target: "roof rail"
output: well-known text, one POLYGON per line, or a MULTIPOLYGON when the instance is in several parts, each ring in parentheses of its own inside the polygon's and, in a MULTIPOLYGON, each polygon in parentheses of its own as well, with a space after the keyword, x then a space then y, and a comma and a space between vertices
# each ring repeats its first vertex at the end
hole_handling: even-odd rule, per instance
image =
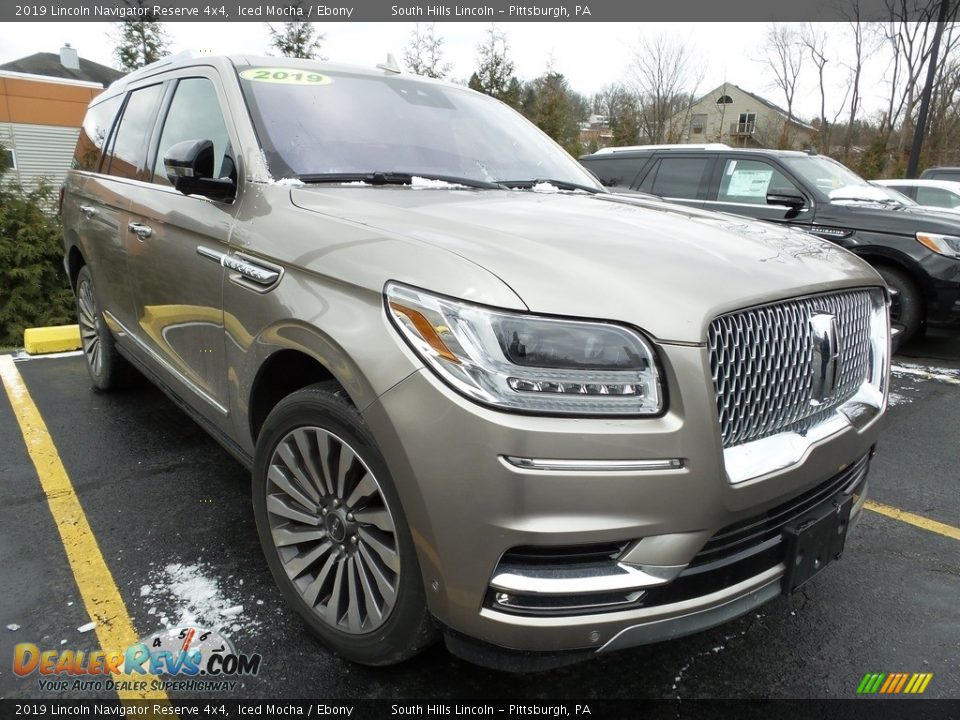
POLYGON ((709 143, 707 144, 668 144, 607 147, 598 150, 593 154, 612 154, 622 152, 629 152, 647 150, 722 150, 731 149, 729 145, 722 143, 709 143))
POLYGON ((154 62, 144 66, 126 75, 121 79, 125 81, 136 78, 181 60, 188 60, 211 54, 211 52, 206 50, 193 50, 189 49, 170 55, 166 56, 154 62))

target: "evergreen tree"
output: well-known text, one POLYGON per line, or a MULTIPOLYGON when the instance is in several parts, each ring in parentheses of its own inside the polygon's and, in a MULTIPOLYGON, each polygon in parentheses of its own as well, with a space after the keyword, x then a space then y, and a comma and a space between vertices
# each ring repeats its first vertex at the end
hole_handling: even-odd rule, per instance
POLYGON ((445 78, 451 68, 451 63, 443 61, 442 47, 444 40, 435 34, 435 23, 429 23, 421 30, 421 23, 416 23, 415 28, 411 35, 409 44, 404 52, 404 61, 409 71, 415 74, 432 78, 445 78))
POLYGON ((118 31, 117 46, 115 50, 115 56, 121 68, 128 73, 156 61, 169 54, 169 39, 163 25, 149 7, 144 5, 146 0, 124 0, 128 8, 138 8, 137 19, 126 20, 116 23, 118 31))
POLYGON ((320 53, 321 44, 325 39, 325 34, 318 33, 311 22, 290 22, 284 23, 281 30, 275 29, 272 25, 268 24, 271 41, 270 46, 283 56, 292 58, 325 59, 320 53))
POLYGON ((508 46, 505 33, 497 29, 495 25, 491 25, 485 40, 478 45, 478 68, 471 76, 468 85, 471 89, 490 95, 514 107, 519 107, 521 96, 521 86, 514 74, 514 62, 507 56, 508 46))
POLYGON ((583 98, 571 89, 564 75, 549 68, 543 75, 527 84, 524 90, 521 110, 528 118, 572 155, 577 156, 581 154, 583 149, 580 139, 581 122, 589 115, 589 106, 583 98))

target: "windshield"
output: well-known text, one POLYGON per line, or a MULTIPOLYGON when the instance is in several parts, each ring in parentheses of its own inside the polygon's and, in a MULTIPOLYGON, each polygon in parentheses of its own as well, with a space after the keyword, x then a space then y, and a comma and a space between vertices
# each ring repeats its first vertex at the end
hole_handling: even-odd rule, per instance
POLYGON ((804 157, 787 157, 783 159, 787 166, 829 200, 846 200, 888 203, 898 203, 897 199, 884 189, 874 186, 838 162, 822 156, 806 156, 804 157))
POLYGON ((349 176, 391 173, 470 180, 482 183, 546 180, 602 191, 602 187, 579 164, 524 118, 502 103, 469 90, 422 81, 413 77, 321 71, 312 67, 294 66, 279 68, 250 68, 239 76, 270 171, 274 178, 300 177, 308 181, 323 181, 323 176, 349 176))

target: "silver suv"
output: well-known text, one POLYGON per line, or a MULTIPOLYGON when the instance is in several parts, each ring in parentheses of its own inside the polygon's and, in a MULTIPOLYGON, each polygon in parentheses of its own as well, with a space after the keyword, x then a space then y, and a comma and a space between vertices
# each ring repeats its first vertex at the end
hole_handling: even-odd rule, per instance
POLYGON ((281 593, 329 648, 359 663, 388 664, 413 656, 441 633, 452 651, 475 662, 544 665, 682 635, 719 624, 801 585, 841 553, 848 528, 864 504, 867 470, 886 403, 889 345, 887 298, 880 278, 867 264, 829 243, 786 229, 606 191, 584 168, 509 107, 462 87, 401 74, 389 65, 373 70, 275 58, 173 57, 114 83, 89 107, 63 198, 65 261, 74 286, 85 353, 94 388, 114 389, 134 367, 163 389, 252 472, 253 509, 265 556, 281 593))

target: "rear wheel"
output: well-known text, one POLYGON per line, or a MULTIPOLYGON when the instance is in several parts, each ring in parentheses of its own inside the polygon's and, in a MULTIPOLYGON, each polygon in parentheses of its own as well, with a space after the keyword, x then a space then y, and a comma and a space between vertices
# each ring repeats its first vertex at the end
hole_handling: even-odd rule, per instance
POLYGON ((907 342, 921 330, 923 319, 923 304, 919 289, 912 279, 903 270, 882 265, 875 268, 883 278, 893 295, 890 311, 892 326, 901 330, 895 341, 895 349, 907 342))
POLYGON ((113 390, 126 385, 129 381, 133 370, 129 363, 117 352, 114 339, 97 304, 91 273, 86 265, 80 269, 77 280, 76 308, 82 348, 86 359, 87 368, 94 388, 102 391, 113 390))
POLYGON ((386 464, 362 418, 335 383, 320 383, 289 395, 269 414, 257 443, 253 481, 253 502, 259 537, 272 574, 286 600, 298 611, 312 631, 331 649, 352 661, 370 665, 387 665, 410 658, 432 641, 435 632, 427 611, 420 571, 406 520, 386 464))

